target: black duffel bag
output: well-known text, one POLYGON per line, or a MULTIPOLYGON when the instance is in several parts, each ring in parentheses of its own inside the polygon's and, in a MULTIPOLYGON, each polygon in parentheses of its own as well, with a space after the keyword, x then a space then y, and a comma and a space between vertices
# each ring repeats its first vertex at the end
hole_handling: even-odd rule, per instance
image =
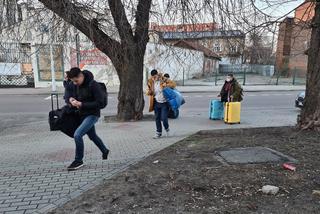
POLYGON ((49 113, 49 121, 50 131, 60 131, 72 138, 73 138, 75 131, 79 126, 81 122, 80 119, 78 112, 75 109, 70 107, 66 105, 60 109, 59 106, 58 95, 56 94, 52 94, 51 97, 51 101, 52 109, 49 113), (54 107, 54 97, 56 97, 56 104, 57 108, 55 110, 54 107))

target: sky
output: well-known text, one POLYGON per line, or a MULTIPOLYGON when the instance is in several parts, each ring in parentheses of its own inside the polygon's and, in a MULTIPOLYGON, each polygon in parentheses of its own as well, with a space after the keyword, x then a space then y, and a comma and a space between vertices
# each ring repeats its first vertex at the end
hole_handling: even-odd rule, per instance
MULTIPOLYGON (((274 16, 280 17, 288 13, 293 10, 298 6, 304 2, 304 0, 277 0, 280 4, 272 6, 274 7, 269 8, 267 2, 266 4, 266 0, 257 0, 256 6, 260 9, 261 9, 268 14, 270 14, 274 16), (266 8, 268 9, 265 9, 266 8)), ((269 2, 276 2, 276 0, 269 0, 269 2)), ((290 15, 291 16, 293 16, 294 15, 293 11, 290 15)))
MULTIPOLYGON (((171 12, 170 15, 164 12, 167 8, 166 0, 154 0, 155 6, 152 11, 160 14, 155 16, 151 16, 151 22, 155 22, 161 24, 180 24, 183 22, 187 23, 212 22, 213 20, 212 13, 212 9, 205 10, 201 9, 196 12, 193 17, 187 15, 187 19, 181 20, 182 16, 180 11, 175 11, 175 5, 169 9, 171 12)), ((273 17, 271 20, 278 20, 279 17, 293 16, 294 14, 293 10, 302 3, 305 1, 303 0, 252 0, 257 8, 269 15, 273 17)), ((224 4, 230 6, 222 6, 231 9, 232 11, 231 2, 238 2, 237 5, 240 2, 243 2, 244 8, 243 13, 249 17, 252 12, 253 14, 253 9, 249 9, 248 5, 252 5, 249 0, 231 1, 233 0, 220 0, 221 3, 227 2, 224 4), (248 11, 244 10, 248 9, 248 11)), ((215 11, 216 15, 215 21, 219 23, 221 22, 219 12, 217 5, 213 3, 216 7, 215 11)), ((199 0, 199 6, 203 5, 204 0, 199 0)), ((237 15, 234 17, 241 17, 237 15)), ((238 10, 241 8, 239 6, 238 10)))

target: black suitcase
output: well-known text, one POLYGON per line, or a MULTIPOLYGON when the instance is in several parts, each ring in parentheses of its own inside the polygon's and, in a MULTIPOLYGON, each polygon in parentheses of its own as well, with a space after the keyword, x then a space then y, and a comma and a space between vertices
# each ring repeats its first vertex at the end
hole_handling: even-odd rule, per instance
POLYGON ((173 119, 177 119, 179 116, 179 109, 174 110, 170 108, 168 114, 168 118, 173 119))
POLYGON ((50 130, 53 131, 58 131, 58 130, 62 132, 68 136, 72 138, 74 137, 74 134, 76 130, 79 126, 81 122, 80 117, 76 110, 66 105, 60 109, 59 106, 58 95, 56 94, 52 94, 51 97, 51 101, 52 109, 49 114, 49 120, 50 130), (54 97, 56 97, 56 103, 57 109, 54 109, 54 97))
POLYGON ((57 131, 61 129, 61 120, 63 111, 59 107, 58 94, 51 94, 51 106, 52 108, 50 112, 49 113, 49 121, 50 131, 57 131), (54 96, 56 99, 56 109, 54 109, 54 96))

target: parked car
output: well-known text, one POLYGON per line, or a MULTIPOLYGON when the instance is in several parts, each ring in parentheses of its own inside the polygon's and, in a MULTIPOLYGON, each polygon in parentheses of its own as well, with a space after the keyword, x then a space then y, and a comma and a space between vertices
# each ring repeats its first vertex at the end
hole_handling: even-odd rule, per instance
POLYGON ((300 92, 297 97, 295 101, 295 106, 299 108, 302 108, 304 104, 305 94, 305 92, 300 92))

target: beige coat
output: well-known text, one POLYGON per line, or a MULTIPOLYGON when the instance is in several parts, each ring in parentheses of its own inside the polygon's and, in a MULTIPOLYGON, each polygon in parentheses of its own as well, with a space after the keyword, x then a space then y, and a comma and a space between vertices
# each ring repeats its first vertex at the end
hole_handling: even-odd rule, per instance
MULTIPOLYGON (((155 111, 154 110, 154 101, 155 97, 154 90, 154 82, 152 78, 149 78, 147 85, 147 94, 149 97, 149 112, 155 111)), ((174 88, 176 87, 176 83, 174 81, 170 80, 164 81, 164 80, 161 76, 160 82, 161 80, 161 87, 162 89, 166 87, 174 88)))

